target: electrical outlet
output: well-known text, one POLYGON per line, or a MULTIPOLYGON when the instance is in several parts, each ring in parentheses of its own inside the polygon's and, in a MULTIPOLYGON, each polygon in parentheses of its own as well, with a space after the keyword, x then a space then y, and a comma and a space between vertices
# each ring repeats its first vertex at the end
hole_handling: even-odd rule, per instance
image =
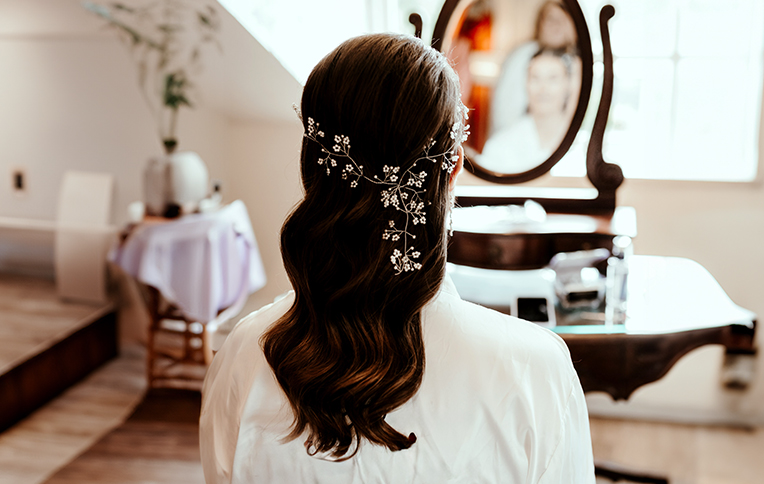
POLYGON ((24 193, 27 188, 27 180, 25 170, 16 168, 12 170, 12 187, 14 192, 18 194, 24 193))

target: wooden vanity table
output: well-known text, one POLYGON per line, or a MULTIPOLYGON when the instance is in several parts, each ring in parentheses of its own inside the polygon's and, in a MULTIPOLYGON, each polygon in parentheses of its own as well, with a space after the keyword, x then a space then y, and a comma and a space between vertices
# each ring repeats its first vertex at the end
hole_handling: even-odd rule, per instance
MULTIPOLYGON (((682 356, 703 345, 718 344, 733 352, 753 351, 756 325, 755 314, 734 304, 709 272, 698 263, 684 258, 636 255, 629 258, 629 265, 627 318, 625 324, 605 325, 603 308, 568 310, 557 307, 557 325, 552 328, 566 343, 585 392, 600 391, 608 393, 615 399, 628 399, 635 389, 662 378, 682 356)), ((507 307, 503 297, 513 291, 516 279, 502 276, 502 271, 488 271, 481 276, 481 271, 450 264, 449 272, 458 290, 467 294, 481 294, 478 303, 502 311, 507 307)))
MULTIPOLYGON (((683 355, 704 344, 721 344, 732 352, 754 352, 755 314, 733 304, 712 276, 700 265, 688 259, 641 256, 628 257, 626 323, 605 325, 601 306, 575 315, 555 304, 549 265, 555 254, 602 249, 613 251, 613 239, 619 235, 637 236, 636 214, 632 208, 616 206, 616 193, 625 178, 619 165, 603 160, 603 142, 613 91, 613 62, 608 25, 616 10, 607 5, 600 10, 599 26, 602 42, 602 89, 593 125, 583 126, 593 84, 593 55, 589 29, 577 0, 561 0, 556 3, 531 0, 499 0, 488 3, 475 0, 446 0, 435 25, 432 45, 450 58, 464 86, 463 101, 470 110, 471 136, 464 146, 466 170, 494 185, 458 186, 453 231, 448 251, 449 272, 463 298, 521 317, 520 301, 530 289, 547 292, 534 300, 545 302, 544 316, 554 304, 555 314, 544 322, 566 341, 584 390, 608 392, 614 399, 627 399, 637 387, 661 378, 683 355), (569 160, 586 165, 586 175, 593 188, 560 189, 517 186, 546 174, 570 152, 569 160), (549 108, 555 95, 536 82, 542 77, 542 68, 558 71, 556 93, 565 92, 564 102, 557 98, 556 110, 549 108), (567 130, 550 137, 548 122, 554 114, 564 116, 567 130), (492 78, 474 66, 494 62, 498 73, 492 78), (553 15, 558 21, 545 24, 546 15, 553 15), (588 134, 587 149, 581 148, 588 134), (536 281, 533 271, 540 271, 536 281)), ((618 481, 665 483, 663 478, 613 471, 597 466, 597 474, 618 481)))

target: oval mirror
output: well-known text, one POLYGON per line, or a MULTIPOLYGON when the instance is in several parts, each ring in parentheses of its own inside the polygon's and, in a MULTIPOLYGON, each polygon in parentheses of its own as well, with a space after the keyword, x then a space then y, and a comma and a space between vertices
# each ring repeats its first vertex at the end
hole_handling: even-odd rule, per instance
POLYGON ((589 99, 592 81, 592 52, 588 29, 577 0, 446 0, 433 33, 433 46, 443 52, 452 62, 460 78, 463 102, 470 110, 471 135, 465 146, 468 170, 482 178, 499 183, 519 183, 536 178, 547 172, 568 153, 565 161, 585 166, 588 133, 579 132, 589 99))

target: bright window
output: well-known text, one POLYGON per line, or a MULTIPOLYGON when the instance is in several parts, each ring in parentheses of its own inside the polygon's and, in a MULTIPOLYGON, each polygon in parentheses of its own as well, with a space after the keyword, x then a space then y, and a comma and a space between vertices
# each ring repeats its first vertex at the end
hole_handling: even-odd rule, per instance
MULTIPOLYGON (((604 158, 621 166, 627 178, 729 181, 752 181, 757 171, 764 46, 764 1, 755 0, 580 0, 592 37, 595 65, 595 76, 592 100, 598 102, 602 79, 602 50, 598 19, 600 8, 608 2, 616 8, 616 14, 610 23, 614 65, 614 94, 603 150, 604 158)), ((552 173, 561 176, 581 175, 584 167, 564 160, 552 173)), ((594 112, 588 112, 584 128, 591 127, 594 112)), ((589 110, 597 110, 594 101, 589 110)))

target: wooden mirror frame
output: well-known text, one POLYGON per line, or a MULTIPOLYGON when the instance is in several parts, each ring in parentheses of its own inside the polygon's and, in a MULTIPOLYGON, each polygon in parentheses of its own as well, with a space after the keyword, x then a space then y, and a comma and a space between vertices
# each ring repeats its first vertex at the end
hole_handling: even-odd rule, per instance
MULTIPOLYGON (((624 180, 622 170, 618 165, 606 162, 602 155, 603 139, 613 93, 613 59, 607 22, 616 13, 612 6, 606 4, 600 12, 600 27, 603 45, 604 76, 602 94, 592 130, 586 156, 587 177, 597 190, 596 198, 555 198, 496 196, 459 197, 461 206, 482 204, 495 205, 521 202, 529 198, 536 199, 548 210, 572 213, 611 213, 615 208, 615 192, 624 180)), ((469 155, 465 156, 465 166, 468 171, 485 180, 501 184, 517 184, 535 179, 547 173, 568 151, 580 129, 589 103, 593 81, 593 57, 589 31, 582 10, 576 0, 562 0, 570 13, 576 29, 582 65, 582 83, 577 107, 563 141, 547 160, 530 170, 520 173, 504 174, 485 169, 470 159, 469 155)), ((446 0, 439 14, 433 34, 432 47, 441 51, 448 24, 459 3, 472 0, 446 0)))

